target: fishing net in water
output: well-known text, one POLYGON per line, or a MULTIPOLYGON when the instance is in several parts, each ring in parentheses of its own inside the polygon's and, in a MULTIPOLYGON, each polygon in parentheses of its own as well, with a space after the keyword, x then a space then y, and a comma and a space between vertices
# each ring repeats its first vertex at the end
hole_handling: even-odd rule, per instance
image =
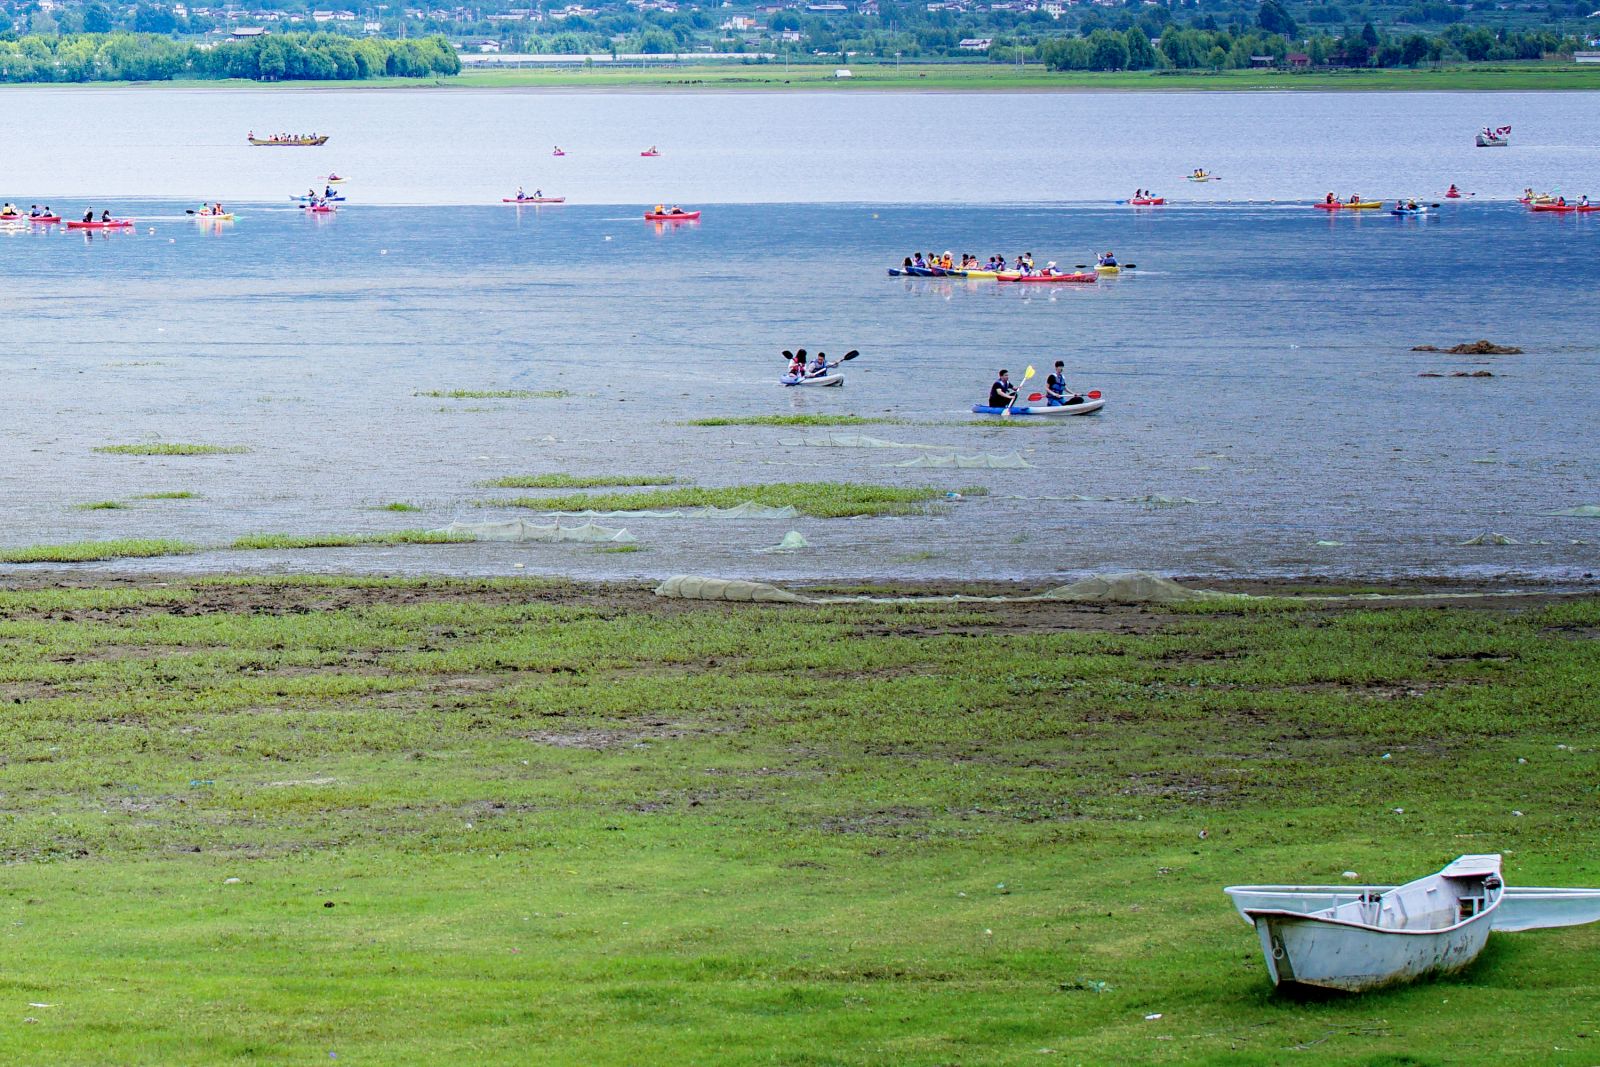
POLYGON ((1032 599, 1085 602, 1128 603, 1168 603, 1229 598, 1234 595, 1205 590, 1191 589, 1159 575, 1141 570, 1092 576, 1070 584, 1052 589, 1032 599))
POLYGON ((771 554, 776 553, 785 553, 802 550, 811 547, 811 543, 798 531, 792 530, 787 533, 779 544, 755 550, 761 553, 771 554))
POLYGON ((654 591, 656 596, 685 599, 754 602, 811 603, 811 600, 766 583, 740 580, 719 579, 685 575, 680 575, 666 579, 654 591))
POLYGON ((679 518, 739 519, 795 518, 799 512, 792 506, 773 506, 748 501, 728 508, 702 507, 662 511, 650 510, 596 511, 592 510, 551 512, 555 514, 583 517, 679 518))
POLYGON ((791 439, 780 441, 782 445, 798 447, 873 448, 884 449, 924 449, 949 452, 954 450, 953 446, 945 445, 933 445, 892 441, 861 434, 830 433, 819 435, 814 435, 801 439, 791 439))
POLYGON ((1011 469, 1031 468, 1035 465, 1028 462, 1017 451, 1006 454, 981 454, 969 455, 959 454, 935 455, 931 454, 919 456, 913 459, 885 465, 890 467, 907 468, 1011 469))
POLYGON ((612 528, 589 523, 580 525, 536 524, 519 519, 504 521, 472 523, 455 522, 435 532, 470 537, 478 541, 513 542, 596 542, 629 543, 637 539, 625 529, 612 528))
POLYGON ((1506 535, 1494 532, 1487 532, 1458 543, 1462 546, 1509 545, 1520 544, 1516 540, 1506 535))
POLYGON ((1600 517, 1600 505, 1582 505, 1544 513, 1549 516, 1560 517, 1600 517))

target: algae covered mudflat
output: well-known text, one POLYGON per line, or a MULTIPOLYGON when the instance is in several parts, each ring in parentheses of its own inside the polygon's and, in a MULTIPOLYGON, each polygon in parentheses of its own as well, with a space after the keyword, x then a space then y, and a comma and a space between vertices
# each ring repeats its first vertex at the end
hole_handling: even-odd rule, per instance
POLYGON ((179 578, 13 583, 0 593, 0 692, 8 703, 3 848, 12 1045, 33 1062, 197 1063, 342 1061, 432 1063, 903 1063, 1176 1062, 1279 1063, 1314 1048, 1317 1063, 1471 1062, 1491 1044, 1503 1060, 1587 1064, 1587 1020, 1600 1003, 1595 927, 1498 939, 1464 976, 1362 1000, 1300 1002, 1271 997, 1254 939, 1219 890, 1239 881, 1393 881, 1466 851, 1503 851, 1512 884, 1599 884, 1592 709, 1600 599, 1542 596, 1357 603, 1274 599, 1155 608, 1053 603, 764 606, 658 600, 645 589, 546 582, 179 578))

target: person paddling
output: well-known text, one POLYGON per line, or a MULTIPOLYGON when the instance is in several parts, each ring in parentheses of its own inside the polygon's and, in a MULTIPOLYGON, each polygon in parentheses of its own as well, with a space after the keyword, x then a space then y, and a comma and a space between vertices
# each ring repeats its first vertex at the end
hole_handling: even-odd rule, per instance
POLYGON ((805 376, 806 366, 804 356, 797 354, 791 357, 790 362, 788 366, 787 375, 790 380, 797 381, 801 380, 805 376))
POLYGON ((1098 257, 1098 265, 1105 267, 1114 267, 1118 266, 1116 258, 1112 251, 1108 250, 1098 257))
POLYGON ((819 351, 806 369, 805 377, 810 378, 820 377, 826 374, 829 369, 824 353, 819 351))
POLYGON ((989 398, 988 406, 996 408, 1007 408, 1017 399, 1017 388, 1010 382, 1007 369, 1000 369, 996 380, 992 383, 989 398))

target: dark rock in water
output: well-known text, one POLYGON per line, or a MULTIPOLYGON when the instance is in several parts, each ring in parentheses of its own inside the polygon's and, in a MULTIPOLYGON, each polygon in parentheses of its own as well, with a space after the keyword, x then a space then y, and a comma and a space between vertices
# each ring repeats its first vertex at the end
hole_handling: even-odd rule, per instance
POLYGON ((1482 339, 1469 344, 1458 344, 1447 351, 1452 354, 1494 355, 1507 354, 1522 354, 1523 350, 1514 346, 1501 346, 1482 339))
POLYGON ((1475 378, 1483 378, 1494 377, 1492 372, 1485 370, 1471 372, 1461 371, 1452 372, 1451 377, 1464 378, 1468 377, 1475 378))
POLYGON ((1423 372, 1418 374, 1419 377, 1430 378, 1442 378, 1444 375, 1438 372, 1423 372))
MULTIPOLYGON (((1522 354, 1523 350, 1514 346, 1503 346, 1481 339, 1475 342, 1460 344, 1445 350, 1448 354, 1469 355, 1487 355, 1522 354)), ((1424 344, 1412 347, 1411 352, 1438 352, 1442 350, 1433 345, 1424 344)))

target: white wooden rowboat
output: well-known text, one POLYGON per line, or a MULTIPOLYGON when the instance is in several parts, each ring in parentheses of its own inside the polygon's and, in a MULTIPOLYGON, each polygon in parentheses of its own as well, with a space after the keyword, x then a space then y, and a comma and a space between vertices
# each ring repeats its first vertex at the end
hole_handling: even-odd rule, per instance
POLYGON ((1464 855, 1434 874, 1380 893, 1369 892, 1315 911, 1249 907, 1242 912, 1256 928, 1268 970, 1275 985, 1293 984, 1357 992, 1436 973, 1449 973, 1469 965, 1481 952, 1503 900, 1500 855, 1464 855))

